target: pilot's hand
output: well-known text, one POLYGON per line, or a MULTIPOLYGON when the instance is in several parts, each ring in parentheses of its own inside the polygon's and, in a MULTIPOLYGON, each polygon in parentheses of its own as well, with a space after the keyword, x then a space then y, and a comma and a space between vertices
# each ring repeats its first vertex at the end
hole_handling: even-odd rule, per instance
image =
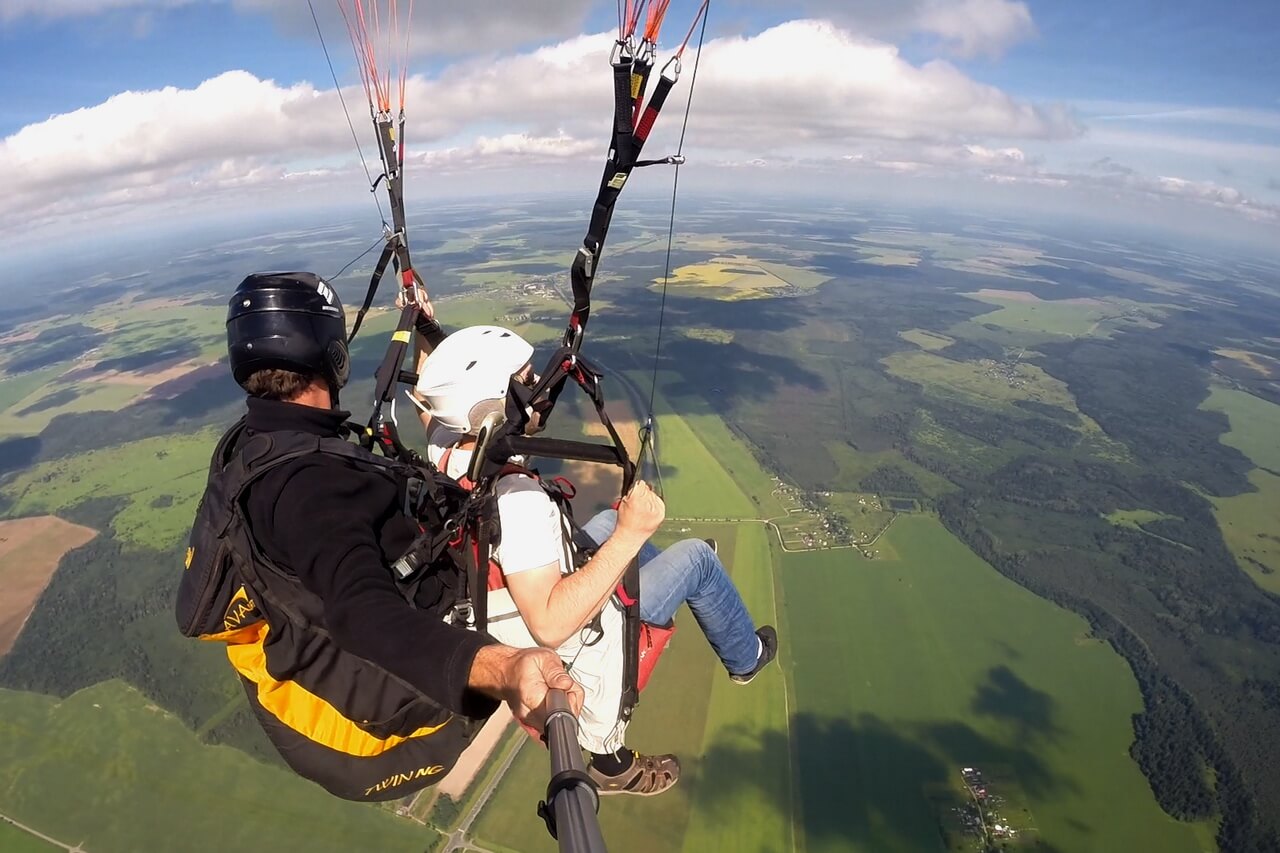
POLYGON ((571 709, 575 715, 580 713, 585 697, 583 689, 568 673, 561 658, 552 650, 540 648, 518 650, 508 663, 508 687, 506 699, 517 721, 529 728, 540 731, 544 728, 547 714, 547 697, 549 689, 559 689, 565 691, 571 709))
POLYGON ((621 501, 618 508, 617 528, 622 531, 648 539, 661 525, 665 519, 665 505, 661 497, 654 492, 644 480, 638 480, 633 486, 631 490, 621 501))

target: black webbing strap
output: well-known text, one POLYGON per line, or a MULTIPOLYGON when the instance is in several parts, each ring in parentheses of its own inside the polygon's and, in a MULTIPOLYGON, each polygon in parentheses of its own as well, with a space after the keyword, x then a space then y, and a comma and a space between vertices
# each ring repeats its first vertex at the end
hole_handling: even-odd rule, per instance
POLYGON ((619 596, 624 612, 623 685, 620 710, 623 720, 629 720, 635 707, 639 701, 639 649, 642 624, 640 613, 640 584, 638 556, 630 561, 625 571, 620 585, 623 596, 619 596))
POLYGON ((666 65, 647 106, 641 109, 641 102, 652 68, 652 64, 642 65, 643 60, 635 60, 625 51, 621 51, 613 66, 615 101, 612 144, 582 247, 574 258, 570 272, 574 304, 563 343, 576 351, 581 345, 582 333, 590 317, 590 295, 618 197, 625 186, 633 169, 642 162, 646 165, 674 162, 671 157, 639 162, 639 157, 671 90, 679 76, 679 63, 674 59, 666 65))
POLYGON ((632 82, 633 58, 624 51, 616 61, 612 63, 615 98, 614 133, 613 148, 619 160, 626 160, 625 148, 633 132, 632 117, 634 106, 632 82))
POLYGON ((475 626, 477 631, 484 631, 487 626, 488 572, 491 558, 493 517, 492 512, 493 501, 482 501, 476 516, 476 548, 473 552, 473 567, 468 578, 469 589, 475 626))
POLYGON ((533 456, 545 458, 581 461, 612 465, 624 468, 626 461, 615 446, 570 440, 516 435, 510 435, 495 440, 492 445, 494 458, 517 456, 533 456))
POLYGON ((405 353, 409 349, 420 309, 415 303, 409 303, 403 308, 396 328, 392 335, 391 342, 375 374, 375 392, 374 409, 361 443, 370 449, 376 443, 385 455, 403 458, 407 452, 400 440, 394 423, 383 416, 382 407, 392 400, 396 383, 399 379, 400 369, 405 353))
POLYGON ((401 366, 416 331, 424 336, 434 345, 444 338, 444 330, 416 303, 417 289, 423 282, 412 266, 407 240, 403 190, 403 170, 405 117, 402 110, 398 118, 398 128, 388 113, 379 113, 374 120, 392 217, 392 229, 371 280, 370 285, 348 341, 354 338, 369 307, 388 265, 393 261, 401 286, 407 297, 389 346, 375 374, 375 395, 374 408, 361 442, 367 448, 378 447, 385 455, 411 461, 416 455, 406 448, 400 440, 394 422, 384 417, 382 408, 393 400, 396 384, 401 378, 401 366))
POLYGON ((372 304, 387 266, 395 255, 395 247, 392 240, 388 240, 385 245, 374 270, 361 307, 357 313, 352 330, 348 337, 348 345, 354 340, 361 326, 365 316, 372 304))

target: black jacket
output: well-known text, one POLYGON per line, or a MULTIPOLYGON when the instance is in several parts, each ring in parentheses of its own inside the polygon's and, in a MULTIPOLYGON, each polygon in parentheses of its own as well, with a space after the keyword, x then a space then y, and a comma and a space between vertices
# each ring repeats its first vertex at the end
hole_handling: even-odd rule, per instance
MULTIPOLYGON (((327 454, 313 454, 271 472, 249 490, 246 508, 250 527, 269 559, 296 574, 304 586, 324 602, 325 621, 335 642, 347 651, 382 667, 451 711, 473 718, 486 718, 498 703, 466 687, 473 659, 481 647, 496 642, 486 635, 449 626, 440 621, 454 601, 459 578, 455 572, 443 571, 427 576, 415 597, 419 609, 409 607, 392 578, 389 565, 405 553, 417 534, 417 523, 403 513, 397 488, 384 476, 327 454)), ((336 437, 348 413, 249 397, 246 425, 250 433, 289 430, 336 437)))

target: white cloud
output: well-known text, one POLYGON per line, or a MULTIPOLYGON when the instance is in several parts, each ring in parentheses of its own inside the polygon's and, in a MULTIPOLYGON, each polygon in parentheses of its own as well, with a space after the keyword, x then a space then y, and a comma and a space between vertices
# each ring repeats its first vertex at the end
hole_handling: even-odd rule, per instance
MULTIPOLYGON (((1280 224, 1280 206, 1264 203, 1238 188, 1214 182, 1167 175, 1150 175, 1106 157, 1084 167, 1072 170, 1050 168, 1016 147, 993 149, 978 145, 894 144, 873 143, 837 158, 777 158, 762 164, 781 180, 790 182, 788 173, 801 172, 811 175, 825 175, 829 184, 840 185, 840 178, 856 172, 859 185, 879 174, 893 175, 896 189, 906 194, 922 187, 940 187, 947 183, 954 194, 957 179, 968 178, 999 186, 1073 192, 1096 208, 1101 200, 1118 203, 1157 202, 1160 209, 1190 211, 1212 208, 1270 226, 1280 224)), ((743 168, 742 162, 720 161, 710 165, 724 169, 743 168)), ((971 188, 965 202, 979 201, 971 188)), ((883 191, 883 180, 875 184, 883 191)))
POLYGON ((576 139, 563 134, 539 137, 523 133, 512 133, 495 137, 481 136, 470 144, 426 151, 409 158, 409 165, 419 167, 431 174, 448 175, 467 174, 485 170, 556 166, 566 161, 581 160, 592 154, 599 154, 601 148, 596 142, 576 139))
MULTIPOLYGON (((894 40, 917 32, 937 39, 944 48, 963 56, 998 56, 1011 46, 1035 35, 1036 29, 1028 6, 1020 0, 803 0, 798 5, 810 16, 828 18, 859 33, 894 40)), ((756 5, 777 8, 771 0, 742 0, 756 5)))
POLYGON ((699 122, 718 121, 765 144, 784 138, 793 141, 837 141, 851 136, 899 139, 1059 138, 1076 135, 1080 128, 1064 107, 1041 107, 1022 102, 995 88, 974 81, 948 62, 936 60, 915 67, 893 45, 858 36, 823 21, 792 21, 750 38, 730 38, 716 41, 705 51, 703 76, 697 93, 699 122))
MULTIPOLYGON (((419 4, 410 19, 407 2, 401 4, 398 21, 410 24, 410 48, 416 53, 453 54, 485 53, 567 36, 580 31, 593 0, 470 0, 454 3, 419 4)), ((285 34, 314 39, 314 23, 306 0, 4 0, 0 5, 0 20, 9 21, 24 18, 50 20, 74 17, 84 17, 120 10, 157 11, 192 5, 224 5, 228 3, 238 12, 268 15, 285 34)), ((314 0, 313 5, 327 37, 338 49, 347 49, 346 26, 334 0, 314 0)), ((365 6, 376 5, 386 13, 386 0, 365 0, 365 6)))
MULTIPOLYGON (((1064 109, 1032 106, 969 78, 945 61, 912 66, 892 45, 856 37, 826 22, 797 20, 749 37, 724 38, 707 44, 702 62, 691 141, 701 149, 740 153, 744 159, 797 154, 839 156, 857 139, 962 146, 970 163, 1010 156, 1010 150, 984 145, 987 140, 1070 137, 1078 129, 1064 109)), ((233 70, 193 88, 120 93, 103 103, 32 124, 0 142, 0 185, 7 187, 0 211, 36 211, 52 197, 146 200, 187 185, 234 187, 237 168, 254 179, 309 171, 292 165, 308 159, 350 160, 350 137, 335 94, 302 82, 288 87, 233 70)), ((584 36, 496 60, 471 59, 451 65, 434 77, 411 78, 408 143, 422 165, 442 165, 422 156, 422 148, 446 147, 470 163, 596 157, 604 151, 612 101, 611 80, 606 59, 612 43, 609 34, 584 36)), ((668 135, 651 146, 664 153, 680 123, 682 102, 678 93, 661 125, 668 135)), ((353 88, 346 91, 349 105, 363 104, 363 95, 353 88)), ((687 92, 691 69, 678 92, 687 92)), ((357 124, 363 143, 370 133, 357 124)))
MULTIPOLYGON (((1003 184, 1078 188, 1230 209, 1264 220, 1276 212, 1232 187, 1174 177, 1153 178, 1104 158, 1074 171, 1046 169, 1039 152, 1056 141, 1078 138, 1082 127, 1065 107, 1032 105, 972 79, 944 60, 912 65, 893 46, 821 21, 792 21, 753 36, 733 36, 708 42, 702 58, 688 147, 693 167, 769 174, 797 168, 812 174, 852 169, 921 178, 967 176, 1003 184)), ((32 124, 0 142, 0 228, 66 216, 153 208, 190 198, 258 199, 265 193, 337 192, 358 197, 362 180, 336 94, 304 82, 286 86, 232 70, 192 88, 123 93, 97 105, 32 124)), ((592 186, 607 142, 613 95, 606 58, 612 43, 608 33, 579 37, 498 59, 468 59, 409 81, 408 163, 414 188, 503 170, 541 181, 566 176, 592 186)), ((669 153, 680 125, 692 64, 686 63, 685 79, 670 102, 648 153, 669 153)), ((344 93, 358 118, 364 94, 354 87, 344 93)), ((369 127, 356 123, 361 142, 372 151, 369 127)))
MULTIPOLYGON (((791 21, 750 37, 734 36, 711 41, 705 48, 698 79, 692 130, 700 145, 756 153, 800 147, 839 149, 851 139, 962 140, 1017 138, 1053 139, 1074 136, 1080 129, 1068 110, 1060 106, 1041 107, 1021 102, 996 88, 975 82, 945 60, 916 66, 904 59, 893 45, 853 35, 825 21, 791 21)), ((547 134, 563 128, 578 135, 598 134, 611 109, 611 91, 605 59, 613 43, 608 34, 579 38, 533 52, 494 61, 473 61, 455 65, 433 81, 419 81, 412 99, 433 105, 427 136, 447 135, 472 122, 500 122, 547 134)), ((686 61, 685 78, 669 104, 664 126, 669 130, 677 122, 692 72, 686 61)))
POLYGON ((25 17, 52 19, 86 16, 123 9, 168 9, 205 1, 201 0, 5 0, 0 5, 0 20, 10 21, 25 17))
POLYGON ((248 156, 267 156, 283 159, 333 151, 346 129, 328 120, 339 107, 333 92, 319 92, 307 83, 285 88, 242 71, 229 71, 190 90, 168 87, 157 91, 121 93, 96 106, 62 114, 24 128, 0 142, 0 181, 12 196, 53 190, 76 192, 81 185, 133 175, 162 175, 194 165, 222 162, 248 156))
POLYGON ((1034 35, 1035 29, 1030 12, 1025 3, 1008 0, 962 0, 958 2, 940 2, 936 0, 918 5, 916 27, 923 32, 936 36, 965 56, 987 55, 994 56, 1001 54, 1010 46, 1034 35))
POLYGON ((336 96, 303 83, 286 88, 237 70, 211 79, 193 89, 168 88, 146 92, 124 92, 98 104, 27 126, 0 142, 0 184, 7 189, 0 201, 0 220, 31 221, 67 211, 147 203, 214 187, 232 188, 264 179, 263 168, 281 175, 289 162, 330 155, 351 144, 346 127, 332 119, 341 114, 336 96))
POLYGON ((1262 223, 1280 223, 1280 206, 1269 205, 1252 198, 1240 189, 1210 181, 1194 180, 1181 177, 1144 175, 1137 170, 1106 158, 1094 163, 1088 172, 1057 172, 1036 168, 1013 172, 990 172, 986 179, 1005 183, 1074 188, 1091 192, 1095 195, 1135 198, 1184 203, 1226 210, 1262 223))
MULTIPOLYGON (((400 4, 400 18, 410 24, 410 49, 417 54, 456 55, 485 53, 567 37, 580 32, 593 0, 465 0, 465 2, 419 3, 409 19, 406 2, 400 4)), ((237 9, 269 14, 283 32, 314 38, 314 23, 305 0, 231 0, 237 9)), ((314 6, 328 39, 339 39, 345 45, 345 26, 333 0, 314 0, 314 6)), ((386 0, 375 0, 384 9, 386 0)))

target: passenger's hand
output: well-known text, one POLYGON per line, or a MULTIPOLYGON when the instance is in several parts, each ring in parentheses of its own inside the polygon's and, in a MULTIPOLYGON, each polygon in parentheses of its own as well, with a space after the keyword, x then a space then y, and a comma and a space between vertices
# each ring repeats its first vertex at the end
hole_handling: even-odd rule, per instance
POLYGON ((541 732, 544 727, 547 713, 546 701, 549 689, 565 690, 570 707, 575 715, 580 713, 585 697, 583 689, 568 673, 563 662, 555 652, 545 648, 519 649, 508 662, 506 699, 517 721, 526 726, 541 732))
MULTIPOLYGON (((414 296, 417 303, 423 312, 427 317, 434 318, 434 308, 431 302, 424 286, 417 284, 414 289, 414 296)), ((396 307, 400 309, 404 308, 408 301, 408 295, 405 289, 401 288, 396 297, 396 307)))
POLYGON ((617 529, 648 539, 661 525, 665 518, 665 506, 663 500, 648 485, 644 480, 635 482, 630 492, 621 501, 618 508, 617 529))

